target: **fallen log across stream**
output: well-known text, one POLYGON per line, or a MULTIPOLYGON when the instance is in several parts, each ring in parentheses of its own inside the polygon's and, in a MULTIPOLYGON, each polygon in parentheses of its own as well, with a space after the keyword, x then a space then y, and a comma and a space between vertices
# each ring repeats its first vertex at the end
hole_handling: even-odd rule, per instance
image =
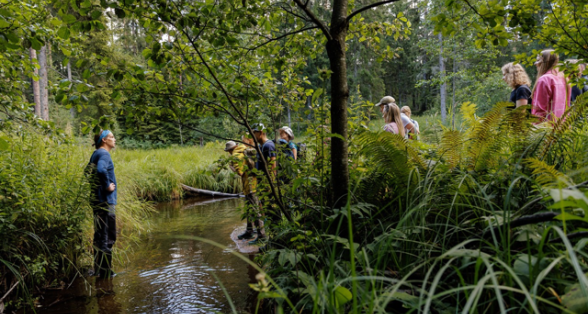
POLYGON ((241 194, 237 194, 225 193, 195 188, 182 184, 182 187, 185 191, 201 195, 205 195, 215 197, 229 197, 238 198, 243 197, 245 196, 241 194))

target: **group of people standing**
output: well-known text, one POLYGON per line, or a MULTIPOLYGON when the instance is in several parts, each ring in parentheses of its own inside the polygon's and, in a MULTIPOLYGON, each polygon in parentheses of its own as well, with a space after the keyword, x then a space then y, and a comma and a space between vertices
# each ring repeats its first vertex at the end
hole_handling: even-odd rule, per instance
POLYGON ((293 160, 297 160, 298 156, 298 146, 293 142, 294 134, 291 128, 285 126, 279 129, 279 136, 278 142, 268 139, 265 126, 260 123, 253 125, 252 130, 259 147, 260 155, 255 148, 255 141, 244 135, 241 139, 242 143, 238 144, 234 141, 228 141, 225 145, 225 151, 229 153, 232 157, 230 166, 233 171, 241 177, 243 194, 245 195, 246 203, 246 208, 245 212, 247 223, 245 232, 236 237, 240 240, 256 239, 249 242, 249 244, 258 244, 260 240, 264 238, 262 218, 263 216, 262 205, 256 194, 258 185, 258 180, 256 174, 267 169, 272 177, 282 179, 278 174, 278 163, 277 161, 278 153, 283 153, 284 156, 293 160), (256 156, 254 160, 250 157, 253 153, 256 156))
MULTIPOLYGON (((94 143, 95 149, 86 168, 86 175, 91 185, 90 204, 93 210, 94 222, 94 236, 93 240, 94 252, 94 274, 103 278, 110 278, 117 275, 112 269, 112 249, 117 239, 115 208, 117 204, 117 185, 113 162, 110 153, 116 146, 116 140, 113 133, 108 130, 103 130, 94 137, 94 143)), ((264 124, 258 124, 253 127, 254 135, 260 146, 261 155, 257 154, 255 159, 249 157, 251 150, 255 151, 253 138, 242 137, 243 144, 238 144, 233 141, 226 142, 225 150, 234 157, 231 162, 231 168, 242 178, 243 192, 246 198, 247 208, 247 230, 237 237, 242 240, 256 239, 248 243, 255 244, 265 236, 262 231, 263 225, 261 220, 262 214, 262 205, 256 194, 258 180, 254 170, 263 171, 266 165, 272 175, 276 176, 278 171, 276 142, 268 139, 264 124)), ((295 160, 298 158, 298 146, 293 143, 294 137, 293 131, 288 127, 279 128, 280 138, 277 145, 288 158, 295 160)))
MULTIPOLYGON (((273 177, 283 180, 288 180, 278 176, 277 152, 297 161, 299 151, 297 145, 293 142, 294 136, 292 129, 288 127, 279 128, 280 139, 276 142, 268 139, 264 124, 255 124, 252 129, 261 154, 253 153, 255 158, 250 157, 252 150, 256 152, 253 139, 243 136, 241 145, 232 140, 225 143, 225 151, 232 155, 231 169, 241 177, 247 205, 247 227, 245 232, 237 237, 241 240, 249 240, 255 238, 250 244, 255 244, 263 238, 262 205, 257 195, 258 181, 256 174, 267 169, 273 177)), ((563 73, 558 67, 559 57, 553 50, 544 50, 538 55, 535 64, 538 74, 533 88, 525 70, 520 64, 508 63, 502 67, 503 79, 512 89, 510 100, 516 107, 532 104, 532 114, 544 121, 552 121, 561 117, 578 95, 588 91, 588 85, 581 88, 577 86, 571 87, 563 73)), ((117 184, 110 152, 116 145, 116 140, 112 131, 104 130, 95 136, 94 143, 96 149, 90 159, 86 172, 92 183, 91 202, 94 218, 95 273, 102 277, 112 277, 116 275, 112 270, 112 248, 116 240, 116 226, 115 209, 117 202, 117 184)), ((399 108, 392 96, 385 96, 377 104, 385 121, 384 130, 408 138, 415 138, 420 132, 418 123, 411 119, 411 109, 406 106, 399 108)), ((578 64, 579 77, 586 68, 586 64, 578 64)), ((576 59, 567 62, 578 63, 576 59)))
MULTIPOLYGON (((553 49, 544 50, 537 56, 537 60, 534 64, 537 68, 537 79, 532 89, 531 82, 525 70, 520 64, 508 63, 502 67, 503 79, 512 89, 510 100, 517 107, 525 105, 532 105, 531 114, 539 118, 541 122, 554 121, 558 118, 561 118, 566 110, 576 99, 581 94, 588 91, 588 85, 581 88, 578 86, 571 87, 563 72, 558 68, 559 58, 553 49)), ((578 63, 578 60, 566 60, 566 62, 578 64, 578 77, 581 76, 586 68, 586 64, 578 63)))
POLYGON ((402 137, 414 139, 420 132, 418 123, 415 120, 411 119, 411 110, 407 105, 400 108, 397 105, 394 98, 390 96, 384 96, 375 106, 379 107, 385 122, 383 129, 388 132, 401 135, 402 137))

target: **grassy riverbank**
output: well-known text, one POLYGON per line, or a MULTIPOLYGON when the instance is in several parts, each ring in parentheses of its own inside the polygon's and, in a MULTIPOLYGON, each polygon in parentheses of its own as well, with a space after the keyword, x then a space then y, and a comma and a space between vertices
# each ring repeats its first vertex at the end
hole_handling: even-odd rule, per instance
POLYGON ((236 193, 240 191, 240 179, 231 171, 215 162, 221 157, 227 155, 223 150, 224 145, 219 142, 215 143, 211 142, 202 147, 197 146, 185 147, 175 147, 151 150, 133 150, 117 149, 112 153, 121 187, 125 192, 147 200, 167 200, 181 198, 183 194, 181 183, 194 187, 222 192, 236 193))
MULTIPOLYGON (((75 139, 51 138, 32 131, 21 129, 0 134, 9 144, 0 148, 0 296, 15 286, 5 304, 17 306, 41 288, 57 285, 62 281, 66 281, 76 273, 91 265, 92 220, 91 209, 88 203, 88 185, 83 171, 93 151, 86 139, 75 139)), ((203 147, 176 147, 153 150, 128 150, 117 148, 112 153, 118 184, 117 222, 119 231, 118 253, 125 251, 138 233, 148 231, 147 217, 152 209, 149 200, 167 200, 182 197, 181 183, 200 188, 229 192, 239 192, 239 179, 228 170, 214 163, 224 154, 222 143, 210 143, 203 147)), ((124 263, 122 256, 118 261, 124 263)))

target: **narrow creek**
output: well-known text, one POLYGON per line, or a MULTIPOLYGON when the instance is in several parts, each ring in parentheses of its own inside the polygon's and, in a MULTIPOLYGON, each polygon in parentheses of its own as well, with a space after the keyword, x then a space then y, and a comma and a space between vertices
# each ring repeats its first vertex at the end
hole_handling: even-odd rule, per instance
MULTIPOLYGON (((45 314, 86 313, 205 313, 232 312, 231 305, 226 296, 227 293, 238 313, 248 313, 252 311, 256 297, 247 285, 255 280, 256 271, 243 261, 231 253, 237 246, 230 236, 235 229, 244 226, 237 209, 243 200, 229 199, 226 200, 185 200, 181 202, 162 203, 157 206, 157 211, 151 219, 150 232, 142 236, 139 243, 127 244, 132 247, 124 254, 119 254, 120 258, 125 260, 123 265, 120 261, 114 266, 118 274, 113 280, 104 280, 91 277, 76 280, 69 289, 48 291, 41 300, 37 313, 45 314), (209 239, 227 247, 223 249, 191 239, 179 238, 177 236, 195 236, 209 239)), ((254 259, 254 254, 245 254, 250 259, 254 259)))

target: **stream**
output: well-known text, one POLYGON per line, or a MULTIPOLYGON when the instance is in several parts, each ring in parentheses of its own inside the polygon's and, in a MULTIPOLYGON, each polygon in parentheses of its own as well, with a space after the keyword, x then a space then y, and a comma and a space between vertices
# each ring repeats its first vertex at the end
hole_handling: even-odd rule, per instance
MULTIPOLYGON (((126 313, 232 313, 231 303, 238 313, 250 313, 255 305, 256 299, 254 292, 249 289, 249 283, 254 282, 257 271, 230 252, 238 249, 235 242, 230 237, 236 228, 244 227, 238 208, 243 200, 227 199, 225 200, 188 200, 158 204, 157 211, 150 220, 150 232, 141 236, 139 243, 126 244, 129 248, 123 254, 119 254, 114 269, 118 274, 112 281, 90 277, 75 280, 69 289, 47 291, 40 301, 36 312, 42 314, 65 313, 107 313, 111 314, 126 313), (216 242, 227 247, 223 249, 193 239, 181 238, 193 236, 202 237, 216 242), (232 302, 228 302, 227 293, 232 302)), ((255 254, 243 255, 252 260, 255 254)))

